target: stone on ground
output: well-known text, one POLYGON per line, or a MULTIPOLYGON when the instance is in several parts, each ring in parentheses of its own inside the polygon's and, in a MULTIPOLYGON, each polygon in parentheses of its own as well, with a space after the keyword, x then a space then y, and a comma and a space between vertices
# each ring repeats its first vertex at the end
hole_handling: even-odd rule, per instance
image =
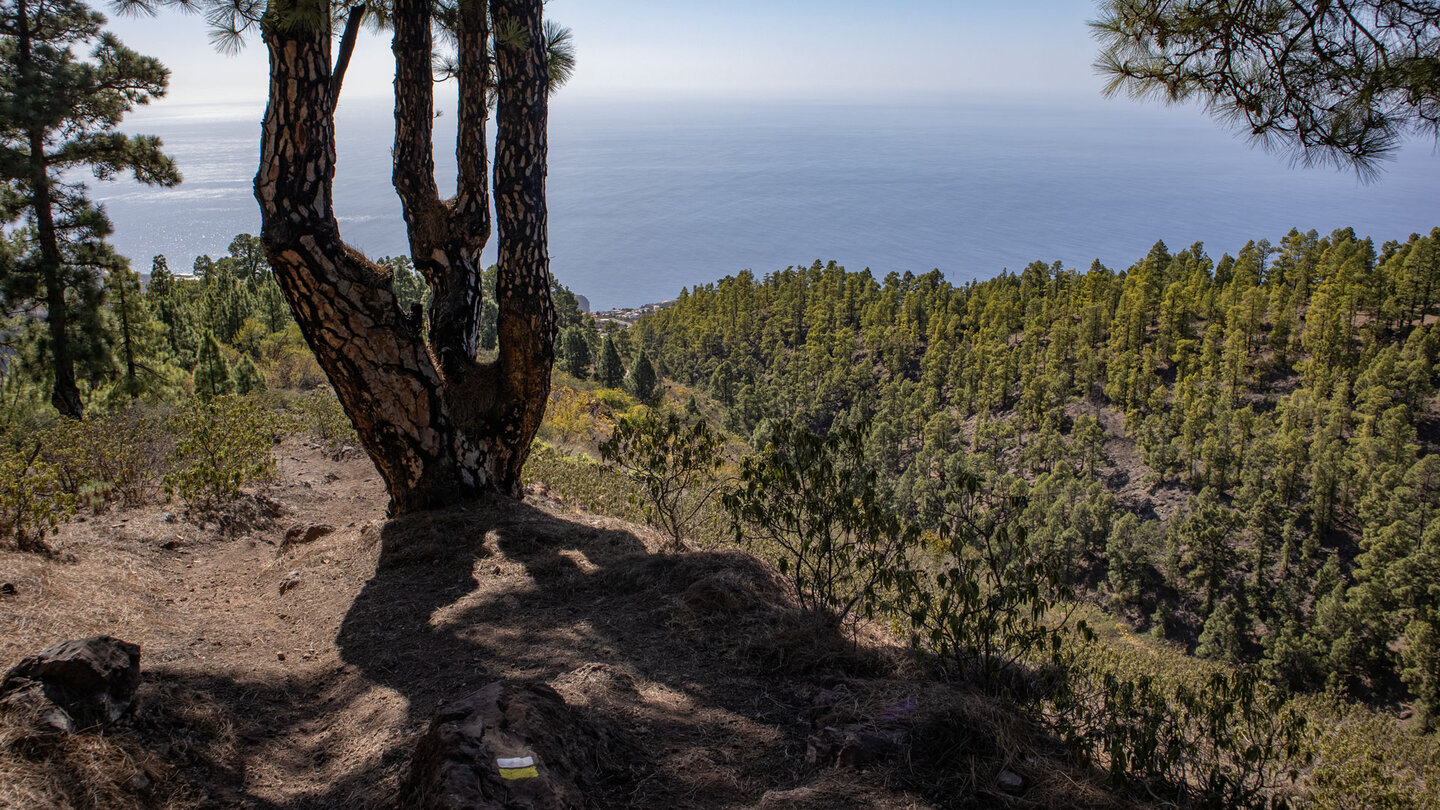
POLYGON ((586 790, 612 768, 617 759, 617 740, 606 730, 587 717, 582 708, 570 706, 548 685, 502 679, 440 708, 416 748, 409 775, 401 789, 400 806, 420 810, 562 810, 587 807, 586 790))
POLYGON ((21 661, 0 682, 0 707, 6 711, 28 714, 39 729, 64 733, 105 728, 131 712, 140 677, 140 646, 104 635, 59 643, 21 661))

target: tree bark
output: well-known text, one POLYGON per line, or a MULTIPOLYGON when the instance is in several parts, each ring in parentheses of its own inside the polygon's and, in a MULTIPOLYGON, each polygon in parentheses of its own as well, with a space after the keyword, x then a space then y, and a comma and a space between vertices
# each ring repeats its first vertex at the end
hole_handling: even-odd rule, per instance
POLYGON ((366 4, 362 3, 351 8, 347 14, 346 23, 341 36, 339 53, 331 77, 331 91, 332 110, 338 101, 344 77, 348 69, 359 32, 368 8, 366 4))
MULTIPOLYGON (((74 419, 83 419, 83 408, 74 374, 74 363, 69 341, 64 280, 62 276, 64 262, 54 219, 48 161, 43 130, 32 126, 27 133, 29 145, 29 181, 41 260, 41 273, 45 286, 46 320, 50 343, 51 364, 54 376, 51 403, 61 415, 74 419)), ((25 1, 17 3, 15 21, 18 71, 23 79, 32 61, 32 48, 29 13, 25 1)))
POLYGON ((496 62, 498 82, 496 151, 494 180, 499 237, 496 293, 499 364, 513 403, 509 421, 528 438, 516 446, 516 456, 509 461, 515 480, 528 454, 530 439, 538 429, 548 397, 557 323, 550 295, 551 283, 548 254, 548 215, 545 196, 548 150, 547 130, 549 69, 543 27, 543 0, 493 0, 492 16, 497 29, 496 62))
POLYGON ((492 490, 518 495, 521 469, 543 412, 553 357, 554 315, 551 307, 544 195, 546 74, 533 72, 535 59, 545 65, 540 0, 505 3, 507 15, 535 21, 514 55, 497 58, 501 103, 496 172, 500 230, 500 356, 493 364, 476 362, 481 303, 480 255, 489 235, 488 194, 485 179, 486 8, 483 0, 461 0, 459 184, 454 199, 440 200, 433 172, 430 4, 424 0, 397 0, 394 6, 396 144, 392 179, 404 209, 413 260, 433 292, 428 336, 399 309, 390 275, 342 242, 330 198, 335 160, 329 14, 318 0, 274 0, 261 27, 270 57, 270 94, 262 132, 261 161, 254 188, 262 213, 262 240, 277 279, 306 338, 386 483, 392 515, 434 507, 492 490), (285 24, 296 17, 315 21, 312 25, 285 24))
POLYGON ((61 415, 74 419, 83 419, 83 408, 74 373, 74 361, 70 347, 65 286, 62 276, 64 263, 53 214, 43 135, 33 129, 30 135, 31 182, 43 277, 46 288, 46 320, 50 343, 51 364, 54 377, 51 402, 61 415))
POLYGON ((129 303, 127 299, 128 278, 122 277, 118 286, 120 299, 119 304, 120 333, 122 352, 124 356, 126 371, 125 381, 132 401, 139 400, 139 390, 136 364, 131 325, 129 321, 130 312, 129 303))

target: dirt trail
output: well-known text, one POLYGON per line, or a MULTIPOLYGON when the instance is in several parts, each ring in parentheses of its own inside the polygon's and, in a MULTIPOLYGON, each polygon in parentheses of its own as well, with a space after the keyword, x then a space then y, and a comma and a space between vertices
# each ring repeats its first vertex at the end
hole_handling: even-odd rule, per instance
MULTIPOLYGON (((543 680, 629 740, 630 773, 593 799, 597 807, 932 807, 936 784, 914 786, 906 773, 924 762, 868 771, 808 766, 806 737, 821 723, 861 720, 894 701, 922 694, 921 706, 953 714, 955 705, 903 677, 904 657, 892 644, 859 645, 793 610, 767 568, 734 552, 659 554, 660 538, 629 524, 569 510, 550 498, 480 504, 393 521, 384 520, 384 490, 367 459, 334 460, 315 446, 292 441, 280 449, 280 480, 226 527, 179 514, 175 505, 91 516, 64 528, 57 541, 61 560, 0 552, 0 580, 14 583, 19 593, 0 602, 0 668, 60 640, 106 632, 142 645, 144 676, 151 702, 195 700, 234 729, 233 757, 192 755, 168 777, 191 781, 197 807, 306 808, 384 807, 392 801, 414 743, 439 704, 501 677, 543 680), (335 527, 311 542, 286 544, 286 530, 335 527)), ((972 727, 927 756, 970 756, 944 806, 1055 806, 1055 790, 1065 791, 1064 805, 1112 806, 1115 801, 1047 763, 1002 762, 972 727), (1002 797, 990 789, 1001 766, 1023 773, 1032 787, 1027 797, 1002 797)), ((155 732, 140 743, 166 757, 182 746, 155 732)), ((201 716, 183 707, 164 716, 201 716)))

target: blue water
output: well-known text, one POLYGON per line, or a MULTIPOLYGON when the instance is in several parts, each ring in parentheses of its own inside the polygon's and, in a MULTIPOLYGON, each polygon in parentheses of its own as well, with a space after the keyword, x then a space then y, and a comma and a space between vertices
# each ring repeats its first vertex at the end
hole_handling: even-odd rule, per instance
MULTIPOLYGON (((1192 110, 1163 109, 1121 101, 1023 103, 993 100, 931 105, 869 105, 685 102, 607 104, 566 100, 562 92, 552 110, 549 191, 552 270, 600 309, 669 299, 684 286, 706 283, 746 268, 761 273, 821 258, 883 273, 938 268, 957 283, 1042 260, 1084 269, 1094 259, 1122 268, 1141 258, 1158 238, 1177 249, 1202 240, 1213 257, 1238 250, 1248 239, 1278 239, 1293 227, 1325 233, 1349 225, 1381 242, 1440 226, 1440 160, 1429 143, 1410 146, 1372 185, 1330 168, 1292 168, 1285 158, 1256 149, 1192 110)), ((115 246, 145 271, 153 254, 165 253, 173 270, 188 268, 197 253, 222 254, 233 234, 259 229, 250 183, 257 163, 260 109, 249 107, 157 107, 133 114, 126 129, 161 135, 187 179, 174 190, 145 189, 130 183, 91 183, 116 225, 115 246)), ((399 206, 390 187, 391 111, 378 102, 353 102, 340 110, 336 206, 345 239, 372 256, 403 253, 406 245, 399 206)), ((439 170, 454 172, 449 145, 437 149, 439 170)), ((437 127, 453 126, 454 116, 441 114, 437 127)))

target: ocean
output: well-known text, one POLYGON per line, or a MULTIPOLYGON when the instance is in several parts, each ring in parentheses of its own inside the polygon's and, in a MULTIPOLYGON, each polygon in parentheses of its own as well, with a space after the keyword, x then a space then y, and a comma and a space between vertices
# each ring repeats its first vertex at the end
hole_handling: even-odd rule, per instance
MULTIPOLYGON (((1440 226, 1440 159, 1430 143, 1412 143, 1369 185, 1345 170, 1293 167, 1286 158, 1254 147, 1195 111, 1113 100, 978 99, 930 104, 568 100, 562 90, 552 105, 548 194, 552 269, 558 279, 602 309, 666 300, 680 291, 748 268, 760 274, 821 259, 877 273, 940 270, 955 284, 1040 261, 1085 269, 1095 258, 1116 269, 1130 266, 1162 238, 1175 251, 1201 241, 1215 260, 1254 239, 1277 241, 1292 228, 1322 232, 1349 226, 1381 243, 1440 226)), ((250 188, 258 157, 260 107, 254 105, 155 106, 131 114, 125 130, 161 136, 186 178, 175 189, 151 189, 128 182, 90 182, 93 197, 104 204, 116 228, 112 243, 144 273, 154 254, 165 254, 172 269, 185 272, 198 254, 222 255, 234 234, 259 230, 258 212, 250 188)), ((402 254, 407 248, 399 205, 390 186, 391 112, 384 100, 343 101, 337 122, 339 153, 334 203, 345 240, 373 257, 402 254)), ((437 148, 438 170, 454 174, 453 144, 437 148)), ((453 131, 454 115, 442 111, 436 132, 453 131)))

